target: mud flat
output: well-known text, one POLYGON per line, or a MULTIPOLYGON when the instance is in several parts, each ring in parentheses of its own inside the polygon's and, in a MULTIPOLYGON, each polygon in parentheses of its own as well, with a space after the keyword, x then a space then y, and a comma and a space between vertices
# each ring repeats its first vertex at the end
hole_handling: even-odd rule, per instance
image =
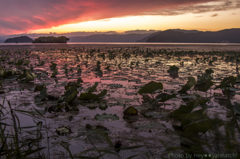
MULTIPOLYGON (((238 69, 238 64, 240 60, 240 46, 236 44, 227 45, 221 44, 192 44, 188 45, 180 44, 48 44, 44 45, 39 44, 35 45, 0 45, 1 74, 2 82, 0 100, 9 101, 12 109, 19 118, 22 127, 34 126, 39 123, 37 132, 41 134, 41 140, 38 140, 38 147, 47 147, 41 151, 41 155, 52 158, 56 156, 60 158, 67 158, 80 156, 112 158, 158 158, 169 157, 169 153, 182 155, 195 153, 202 154, 217 154, 220 150, 225 153, 238 152, 239 140, 239 115, 240 97, 238 69), (230 131, 230 136, 224 133, 230 131), (232 147, 226 147, 230 142, 232 147), (174 150, 167 148, 179 148, 174 150)), ((33 142, 34 136, 26 132, 21 135, 21 141, 28 142, 33 142)), ((11 118, 5 111, 1 117, 1 122, 12 123, 4 120, 4 116, 11 118)), ((10 110, 7 101, 2 105, 8 111, 10 110)), ((10 125, 6 132, 10 130, 10 125)))

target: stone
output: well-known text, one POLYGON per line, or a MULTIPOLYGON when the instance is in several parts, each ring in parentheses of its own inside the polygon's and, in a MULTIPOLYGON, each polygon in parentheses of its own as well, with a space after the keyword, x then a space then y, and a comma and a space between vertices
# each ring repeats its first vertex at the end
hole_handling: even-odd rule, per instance
POLYGON ((72 132, 69 126, 61 126, 63 127, 58 127, 56 130, 57 134, 61 136, 63 136, 68 135, 72 132))
POLYGON ((136 109, 132 106, 128 107, 124 112, 123 111, 124 115, 138 115, 138 110, 136 109))

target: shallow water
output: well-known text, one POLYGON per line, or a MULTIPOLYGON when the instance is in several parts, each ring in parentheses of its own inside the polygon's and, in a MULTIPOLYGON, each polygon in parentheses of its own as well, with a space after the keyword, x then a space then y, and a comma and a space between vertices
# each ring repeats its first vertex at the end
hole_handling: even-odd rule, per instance
MULTIPOLYGON (((174 131, 171 125, 175 122, 167 116, 170 112, 185 103, 182 99, 182 95, 177 93, 186 82, 190 76, 197 78, 197 75, 203 74, 208 67, 214 70, 213 79, 222 79, 230 75, 237 76, 236 63, 219 60, 221 56, 213 55, 219 58, 211 65, 202 61, 204 57, 213 57, 210 55, 200 55, 191 51, 205 52, 212 51, 236 51, 240 52, 240 44, 141 44, 137 43, 131 44, 126 43, 122 44, 117 43, 109 44, 97 44, 52 44, 45 45, 39 44, 19 45, 1 45, 0 50, 10 50, 10 61, 15 58, 14 54, 15 50, 31 50, 30 61, 33 66, 33 72, 37 74, 41 74, 39 78, 35 78, 33 82, 27 83, 19 83, 15 76, 3 80, 3 89, 5 93, 0 95, 1 98, 5 97, 11 104, 13 108, 28 111, 34 111, 33 107, 43 112, 46 120, 42 119, 36 112, 33 119, 43 121, 44 125, 43 133, 46 138, 46 130, 50 139, 51 148, 50 152, 51 156, 59 155, 63 158, 69 155, 63 153, 64 149, 56 143, 63 141, 70 144, 70 148, 73 154, 77 154, 86 149, 92 148, 92 144, 85 138, 89 137, 93 140, 96 147, 103 148, 113 148, 105 141, 103 137, 86 130, 84 125, 89 124, 93 126, 101 125, 105 127, 110 131, 108 135, 113 143, 119 139, 125 147, 130 146, 145 145, 149 146, 131 150, 123 150, 119 152, 120 158, 124 158, 139 154, 139 158, 144 158, 151 151, 155 158, 159 158, 167 155, 164 145, 160 142, 155 142, 162 140, 168 147, 179 145, 178 135, 174 131), (108 89, 107 95, 101 101, 91 102, 80 101, 76 102, 79 112, 44 112, 45 107, 49 107, 58 101, 47 100, 39 102, 35 102, 35 97, 40 92, 33 92, 34 88, 36 84, 46 84, 48 94, 59 97, 64 94, 65 90, 64 86, 71 81, 76 81, 80 76, 83 80, 82 87, 79 91, 79 95, 84 92, 96 82, 99 82, 97 89, 98 94, 101 90, 108 89), (160 103, 156 109, 151 111, 152 117, 147 118, 140 114, 131 122, 123 118, 123 112, 128 106, 133 106, 139 111, 148 109, 149 103, 143 103, 143 97, 138 94, 139 89, 150 81, 162 82, 163 86, 162 92, 174 92, 178 97, 165 102, 166 106, 163 110, 164 105, 160 103), (140 53, 136 58, 132 52, 143 51, 146 53, 147 48, 153 51, 166 48, 167 52, 185 50, 186 54, 179 57, 173 56, 170 58, 164 54, 152 57, 143 57, 140 53), (104 113, 109 114, 116 114, 120 119, 113 121, 111 119, 103 121, 99 121, 95 119, 95 115, 104 113), (70 126, 72 133, 67 136, 58 136, 55 129, 64 125, 70 126), (180 68, 177 78, 171 78, 167 71, 171 65, 175 65, 180 68), (49 67, 52 61, 57 64, 58 72, 55 78, 49 78, 53 72, 49 67), (104 72, 102 77, 95 74, 95 70, 97 61, 101 61, 101 70, 104 72), (94 52, 93 57, 86 58, 90 50, 100 48, 100 52, 94 52), (116 55, 115 59, 111 60, 107 57, 109 51, 115 51, 116 55), (40 62, 35 58, 39 56, 41 61, 45 61, 44 66, 36 66, 40 62), (125 60, 121 55, 129 52, 132 56, 125 60), (105 111, 98 108, 101 104, 109 106, 105 111), (77 74, 77 65, 81 65, 82 74, 77 74), (106 54, 105 60, 97 55, 102 53, 106 54), (66 76, 63 67, 67 64, 68 73, 66 76), (198 57, 202 58, 197 65, 195 59, 198 57), (108 63, 110 66, 110 71, 105 69, 108 63), (184 66, 179 65, 181 61, 184 61, 184 66), (79 57, 80 61, 75 60, 76 55, 79 57), (137 61, 139 61, 139 66, 135 66, 137 61), (88 60, 88 67, 84 64, 88 60), (131 60, 134 64, 131 69, 131 60), (135 142, 128 139, 135 139, 135 142), (73 67, 73 71, 68 70, 73 67), (69 122, 69 117, 73 118, 69 122), (117 66, 121 63, 120 67, 117 66)), ((206 93, 192 90, 187 92, 192 94, 196 93, 204 97, 211 97, 210 101, 207 105, 208 115, 213 118, 217 114, 222 120, 227 121, 226 114, 227 108, 212 95, 215 93, 223 93, 218 89, 213 91, 214 85, 206 93)), ((34 123, 30 117, 18 114, 23 127, 24 126, 32 126, 34 123)), ((237 85, 235 93, 230 102, 240 102, 239 94, 240 92, 237 85)), ((6 61, 2 61, 2 65, 15 69, 23 69, 14 65, 8 65, 6 61)), ((41 144, 46 146, 49 141, 45 138, 41 144)), ((24 57, 24 53, 17 54, 18 59, 24 57)), ((215 86, 222 80, 216 80, 215 86)), ((106 158, 114 157, 109 154, 106 158)), ((94 155, 89 152, 88 155, 94 155)))
POLYGON ((77 47, 81 47, 83 46, 91 48, 108 47, 110 48, 115 47, 137 47, 141 48, 162 49, 167 49, 170 51, 172 50, 197 51, 240 51, 240 44, 238 43, 117 43, 111 42, 113 43, 105 42, 70 42, 72 43, 60 44, 52 44, 48 43, 44 44, 28 43, 17 43, 19 44, 13 43, 0 43, 0 48, 7 48, 12 46, 16 48, 26 48, 30 49, 43 48, 43 47, 47 48, 62 47, 66 48, 77 47))

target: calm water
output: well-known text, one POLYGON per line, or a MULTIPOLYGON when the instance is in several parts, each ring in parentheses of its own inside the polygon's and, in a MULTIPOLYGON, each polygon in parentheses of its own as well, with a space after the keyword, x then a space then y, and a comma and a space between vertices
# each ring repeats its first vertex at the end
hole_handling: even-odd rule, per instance
POLYGON ((22 49, 29 48, 35 48, 33 49, 40 48, 58 47, 67 48, 80 47, 84 47, 84 46, 93 48, 110 47, 135 47, 157 49, 181 50, 186 51, 192 50, 195 51, 240 51, 240 43, 138 43, 134 42, 132 43, 112 42, 70 42, 66 44, 62 43, 61 44, 57 43, 44 43, 46 44, 41 43, 37 44, 29 43, 17 43, 19 44, 13 43, 0 43, 0 49, 11 49, 8 47, 17 46, 22 49))
MULTIPOLYGON (((88 139, 94 140, 94 146, 107 149, 112 148, 96 133, 85 129, 86 123, 95 126, 100 125, 106 127, 109 131, 109 138, 114 142, 118 140, 122 142, 124 147, 144 144, 149 146, 138 149, 122 151, 119 154, 123 159, 136 154, 148 154, 149 150, 157 158, 162 158, 161 156, 166 154, 165 148, 160 141, 162 140, 169 147, 174 147, 180 144, 179 137, 172 127, 176 122, 167 116, 171 110, 177 109, 180 105, 185 104, 182 98, 195 98, 195 96, 186 96, 178 94, 176 98, 166 102, 166 109, 163 109, 163 104, 158 105, 159 109, 148 109, 149 105, 147 102, 143 102, 143 96, 138 94, 138 90, 144 85, 151 81, 157 81, 162 83, 164 88, 164 92, 170 93, 171 92, 177 93, 187 81, 189 76, 196 77, 202 74, 206 68, 210 68, 214 70, 214 77, 217 86, 220 82, 219 78, 223 78, 230 75, 236 76, 235 65, 231 62, 227 62, 218 57, 218 60, 211 66, 207 63, 202 62, 195 65, 197 57, 204 58, 196 55, 192 57, 185 56, 181 56, 181 61, 184 61, 184 66, 181 66, 179 72, 179 78, 171 78, 167 71, 170 65, 179 65, 178 57, 173 57, 170 59, 166 56, 156 56, 147 60, 141 54, 137 57, 133 56, 128 60, 118 57, 113 60, 108 59, 104 60, 100 57, 85 59, 86 55, 89 55, 89 50, 96 48, 101 48, 101 52, 106 52, 114 49, 117 53, 121 47, 130 53, 137 49, 133 47, 145 48, 175 50, 218 51, 228 50, 240 52, 240 44, 196 44, 190 43, 186 44, 174 43, 78 43, 56 44, 21 44, 6 44, 0 45, 0 50, 11 50, 9 55, 11 59, 25 57, 24 51, 21 56, 15 56, 14 50, 28 49, 33 50, 29 59, 34 67, 33 72, 42 76, 31 83, 23 83, 16 81, 16 78, 4 79, 3 86, 5 93, 0 95, 0 101, 2 101, 4 96, 9 100, 13 108, 28 111, 35 113, 33 107, 45 113, 45 118, 35 115, 33 119, 43 121, 44 125, 42 131, 44 138, 41 142, 41 146, 49 147, 52 158, 60 157, 67 158, 62 152, 66 151, 58 144, 63 141, 69 143, 71 152, 75 154, 92 147, 88 139), (75 105, 79 108, 79 112, 45 112, 45 107, 49 107, 53 105, 56 100, 44 100, 39 102, 35 101, 35 97, 40 93, 33 91, 36 84, 46 83, 47 90, 48 94, 58 97, 64 94, 65 86, 68 82, 77 80, 80 75, 83 81, 78 97, 96 82, 100 82, 97 88, 98 92, 107 89, 109 95, 99 102, 90 102, 78 101, 75 105), (123 112, 128 106, 133 106, 140 111, 145 111, 148 118, 139 114, 134 120, 130 122, 123 118, 123 112), (99 121, 94 118, 98 114, 102 115, 103 113, 110 114, 116 114, 120 120, 110 120, 99 121), (56 132, 57 128, 64 125, 71 127, 72 133, 67 136, 58 136, 56 132), (93 70, 96 68, 96 61, 100 60, 103 72, 103 77, 98 77, 93 70), (52 71, 49 67, 53 61, 57 64, 58 74, 56 78, 50 78, 52 71), (69 53, 61 53, 61 48, 81 48, 85 47, 83 52, 73 50, 69 53), (140 61, 139 67, 130 68, 130 61, 140 61), (67 75, 63 72, 65 64, 68 69, 73 68, 67 75), (77 65, 80 65, 82 69, 81 75, 77 74, 77 65), (76 61, 75 57, 81 53, 83 56, 80 61, 76 61), (43 60, 47 63, 39 67, 38 63, 43 60), (106 65, 111 64, 110 71, 105 70, 106 65), (107 106, 106 110, 100 109, 100 106, 107 106), (39 62, 35 55, 38 55, 41 60, 39 62), (128 139, 141 142, 133 144, 133 141, 128 139), (87 59, 88 67, 84 64, 87 59), (121 70, 117 65, 121 63, 121 70), (129 50, 125 47, 131 47, 129 50), (157 65, 156 62, 162 62, 157 65), (115 85, 120 87, 111 87, 115 85), (68 119, 72 116, 72 120, 68 119), (52 47, 54 51, 50 50, 52 47)), ((222 94, 221 89, 215 90, 211 89, 207 93, 194 91, 192 94, 197 93, 203 97, 208 96, 212 97, 207 105, 207 113, 212 119, 217 114, 223 121, 228 121, 226 115, 227 111, 223 101, 213 97, 214 92, 222 94)), ((21 114, 17 114, 21 122, 21 126, 31 126, 35 125, 31 117, 21 114)), ((230 102, 236 102, 240 103, 240 90, 237 86, 235 93, 230 102)), ((1 63, 8 68, 8 60, 1 63)), ((118 53, 122 56, 125 51, 118 53)), ((46 155, 48 149, 44 149, 46 155)), ((6 102, 5 107, 9 107, 6 102)), ((115 158, 111 156, 105 158, 115 158)))

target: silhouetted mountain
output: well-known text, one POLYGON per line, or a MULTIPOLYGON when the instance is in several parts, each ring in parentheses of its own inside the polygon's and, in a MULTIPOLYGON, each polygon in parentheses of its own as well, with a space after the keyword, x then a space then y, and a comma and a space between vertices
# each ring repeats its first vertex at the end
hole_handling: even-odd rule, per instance
POLYGON ((30 43, 34 40, 26 36, 20 36, 22 37, 18 37, 10 38, 5 40, 4 43, 30 43))
POLYGON ((136 41, 145 37, 149 35, 150 34, 97 34, 99 35, 82 36, 70 37, 70 41, 68 42, 136 42, 136 41))
POLYGON ((180 30, 169 30, 163 31, 154 36, 150 37, 147 41, 148 42, 164 42, 183 43, 240 43, 240 29, 225 29, 227 30, 223 30, 215 32, 209 32, 211 31, 203 32, 199 31, 193 32, 188 32, 180 30))
POLYGON ((136 41, 137 42, 146 42, 149 38, 154 36, 161 32, 161 31, 157 32, 156 32, 149 35, 141 39, 136 41))
POLYGON ((197 33, 202 31, 194 30, 190 30, 176 29, 168 29, 170 30, 177 31, 185 33, 197 33))

